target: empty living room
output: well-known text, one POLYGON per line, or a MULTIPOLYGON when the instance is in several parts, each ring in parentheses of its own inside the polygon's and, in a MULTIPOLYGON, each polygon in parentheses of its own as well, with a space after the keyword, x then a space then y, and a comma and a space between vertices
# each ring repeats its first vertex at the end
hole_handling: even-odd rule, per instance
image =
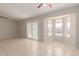
POLYGON ((79 3, 0 3, 0 56, 79 56, 79 3))

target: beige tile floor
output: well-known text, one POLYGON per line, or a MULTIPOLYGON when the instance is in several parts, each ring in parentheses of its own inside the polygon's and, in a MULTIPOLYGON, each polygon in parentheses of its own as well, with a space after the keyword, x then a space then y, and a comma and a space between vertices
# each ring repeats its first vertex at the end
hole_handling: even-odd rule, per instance
POLYGON ((79 55, 79 51, 77 50, 75 50, 66 45, 66 44, 58 42, 44 42, 32 40, 26 39, 0 39, 0 56, 78 56, 79 55))

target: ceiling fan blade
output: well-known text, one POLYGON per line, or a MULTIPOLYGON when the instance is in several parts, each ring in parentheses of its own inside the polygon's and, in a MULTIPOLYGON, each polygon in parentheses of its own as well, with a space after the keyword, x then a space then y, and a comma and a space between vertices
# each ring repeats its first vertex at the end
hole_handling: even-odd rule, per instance
POLYGON ((49 7, 52 8, 52 4, 48 4, 49 7))
POLYGON ((6 17, 0 16, 0 18, 9 19, 6 17))
POLYGON ((42 2, 37 8, 40 8, 43 4, 42 2))

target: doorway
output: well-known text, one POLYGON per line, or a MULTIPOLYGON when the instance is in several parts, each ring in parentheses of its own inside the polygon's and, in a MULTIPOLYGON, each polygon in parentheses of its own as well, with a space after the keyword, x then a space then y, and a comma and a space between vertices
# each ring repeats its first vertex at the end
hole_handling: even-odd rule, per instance
POLYGON ((26 27, 27 31, 27 38, 35 40, 38 40, 38 22, 28 22, 27 25, 27 29, 26 27))

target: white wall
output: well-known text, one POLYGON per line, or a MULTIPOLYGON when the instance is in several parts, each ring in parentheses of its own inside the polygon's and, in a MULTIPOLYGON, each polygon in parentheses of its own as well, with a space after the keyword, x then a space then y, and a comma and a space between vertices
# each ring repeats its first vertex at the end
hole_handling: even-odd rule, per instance
POLYGON ((17 22, 15 21, 10 20, 6 19, 0 19, 0 39, 5 38, 13 38, 17 37, 17 22))
MULTIPOLYGON (((76 18, 77 20, 76 20, 76 47, 77 47, 77 49, 79 49, 79 11, 77 12, 77 18, 76 18)), ((79 10, 79 9, 78 9, 79 10)))
MULTIPOLYGON (((46 28, 45 30, 44 27, 44 22, 42 22, 48 19, 46 18, 52 17, 61 16, 61 15, 74 14, 72 17, 71 24, 72 22, 71 29, 74 29, 72 30, 71 31, 71 35, 72 33, 71 37, 73 37, 69 40, 68 40, 73 48, 78 46, 77 45, 76 43, 78 38, 76 37, 79 37, 79 36, 75 36, 77 35, 76 29, 76 25, 79 26, 76 24, 76 20, 79 20, 77 19, 79 14, 78 15, 79 10, 78 12, 79 8, 79 7, 73 7, 75 8, 71 8, 67 9, 54 12, 52 12, 48 14, 43 15, 36 17, 31 18, 21 21, 19 21, 19 30, 20 34, 19 32, 19 37, 23 38, 27 38, 26 35, 27 37, 26 32, 26 23, 29 22, 34 21, 38 21, 39 23, 39 40, 46 40, 47 38, 46 34, 47 34, 46 28)), ((52 36, 51 40, 53 38, 52 36)), ((78 31, 78 30, 77 29, 77 31, 78 31)), ((64 38, 64 40, 65 40, 65 39, 64 38)), ((78 42, 79 44, 79 41, 78 42)))

